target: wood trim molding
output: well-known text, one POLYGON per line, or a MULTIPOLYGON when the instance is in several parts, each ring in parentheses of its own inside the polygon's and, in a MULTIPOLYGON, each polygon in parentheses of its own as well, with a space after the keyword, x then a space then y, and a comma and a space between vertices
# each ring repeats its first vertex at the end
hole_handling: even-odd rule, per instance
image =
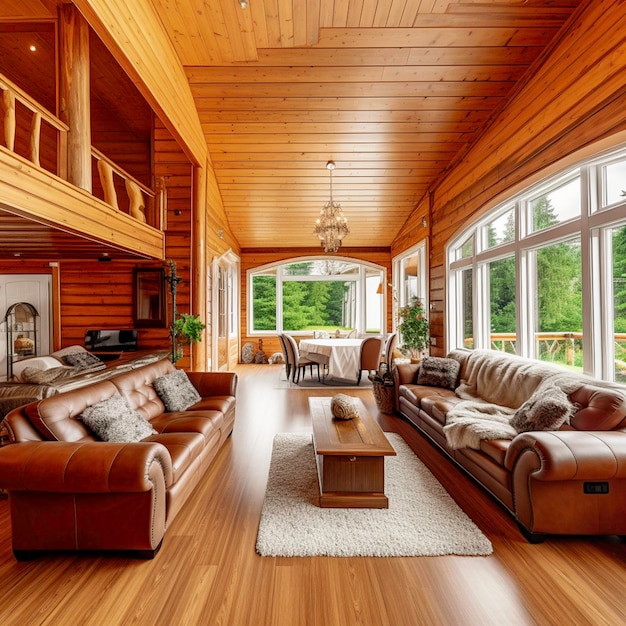
POLYGON ((114 209, 96 197, 34 166, 26 159, 0 148, 0 206, 12 213, 50 226, 59 230, 90 240, 104 243, 108 246, 120 249, 140 257, 164 259, 164 233, 120 211, 114 209))

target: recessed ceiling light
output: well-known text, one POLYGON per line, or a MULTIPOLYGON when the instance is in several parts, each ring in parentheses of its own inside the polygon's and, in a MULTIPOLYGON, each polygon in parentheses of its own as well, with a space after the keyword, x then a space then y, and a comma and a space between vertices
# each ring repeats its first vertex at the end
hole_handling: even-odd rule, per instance
POLYGON ((32 43, 29 47, 29 49, 31 52, 35 52, 37 49, 35 45, 33 44, 32 43))

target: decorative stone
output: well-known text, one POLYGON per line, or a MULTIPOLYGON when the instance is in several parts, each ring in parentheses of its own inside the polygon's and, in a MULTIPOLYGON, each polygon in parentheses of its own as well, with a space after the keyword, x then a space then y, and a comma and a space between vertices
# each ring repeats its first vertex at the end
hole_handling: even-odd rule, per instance
POLYGON ((268 360, 269 364, 280 364, 284 363, 284 357, 282 353, 283 352, 276 352, 270 356, 268 360))
POLYGON ((242 353, 241 357, 242 363, 247 364, 251 364, 254 360, 254 347, 252 343, 246 343, 242 348, 242 353))
POLYGON ((357 404, 354 397, 341 393, 334 396, 331 401, 331 412, 334 418, 343 420, 352 419, 359 416, 358 411, 357 404))
POLYGON ((264 351, 260 350, 255 354, 254 359, 254 363, 257 364, 266 364, 268 363, 268 359, 264 351))

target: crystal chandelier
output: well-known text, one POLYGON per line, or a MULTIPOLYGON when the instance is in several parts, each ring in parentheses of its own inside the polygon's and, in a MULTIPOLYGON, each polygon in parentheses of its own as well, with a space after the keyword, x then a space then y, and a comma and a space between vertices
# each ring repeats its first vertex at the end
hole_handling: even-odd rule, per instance
POLYGON ((350 233, 347 224, 347 219, 343 214, 340 204, 334 202, 332 192, 332 172, 335 167, 334 161, 329 161, 326 166, 330 173, 330 199, 324 206, 320 212, 320 216, 316 221, 314 232, 320 240, 321 246, 326 253, 334 253, 338 251, 342 243, 343 238, 350 233))

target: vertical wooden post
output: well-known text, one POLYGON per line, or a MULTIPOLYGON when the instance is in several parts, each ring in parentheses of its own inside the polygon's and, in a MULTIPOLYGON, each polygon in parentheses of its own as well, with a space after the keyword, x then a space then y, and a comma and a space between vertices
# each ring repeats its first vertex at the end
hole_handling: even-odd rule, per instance
POLYGON ((60 117, 69 127, 67 153, 67 181, 90 192, 92 191, 91 138, 90 107, 90 70, 89 47, 89 29, 87 23, 73 4, 63 4, 59 10, 61 39, 60 90, 60 117))
POLYGON ((62 343, 61 306, 60 266, 58 262, 50 262, 52 281, 51 289, 52 319, 52 336, 50 344, 53 351, 60 350, 62 343))
POLYGON ((206 326, 202 342, 193 344, 191 358, 191 371, 205 371, 207 366, 207 345, 210 340, 210 324, 206 317, 207 310, 206 303, 206 288, 207 274, 206 251, 206 220, 207 216, 206 195, 207 169, 206 162, 204 167, 193 167, 193 176, 192 187, 193 191, 192 206, 192 216, 191 225, 192 229, 191 258, 191 288, 190 300, 192 313, 199 315, 206 326))
POLYGON ((30 139, 29 149, 30 159, 35 165, 40 166, 40 144, 41 122, 41 115, 38 111, 33 113, 32 119, 30 139))
POLYGON ((4 141, 7 149, 13 152, 14 150, 14 145, 16 129, 15 106, 15 97, 14 93, 7 89, 2 92, 2 104, 4 131, 4 141))

